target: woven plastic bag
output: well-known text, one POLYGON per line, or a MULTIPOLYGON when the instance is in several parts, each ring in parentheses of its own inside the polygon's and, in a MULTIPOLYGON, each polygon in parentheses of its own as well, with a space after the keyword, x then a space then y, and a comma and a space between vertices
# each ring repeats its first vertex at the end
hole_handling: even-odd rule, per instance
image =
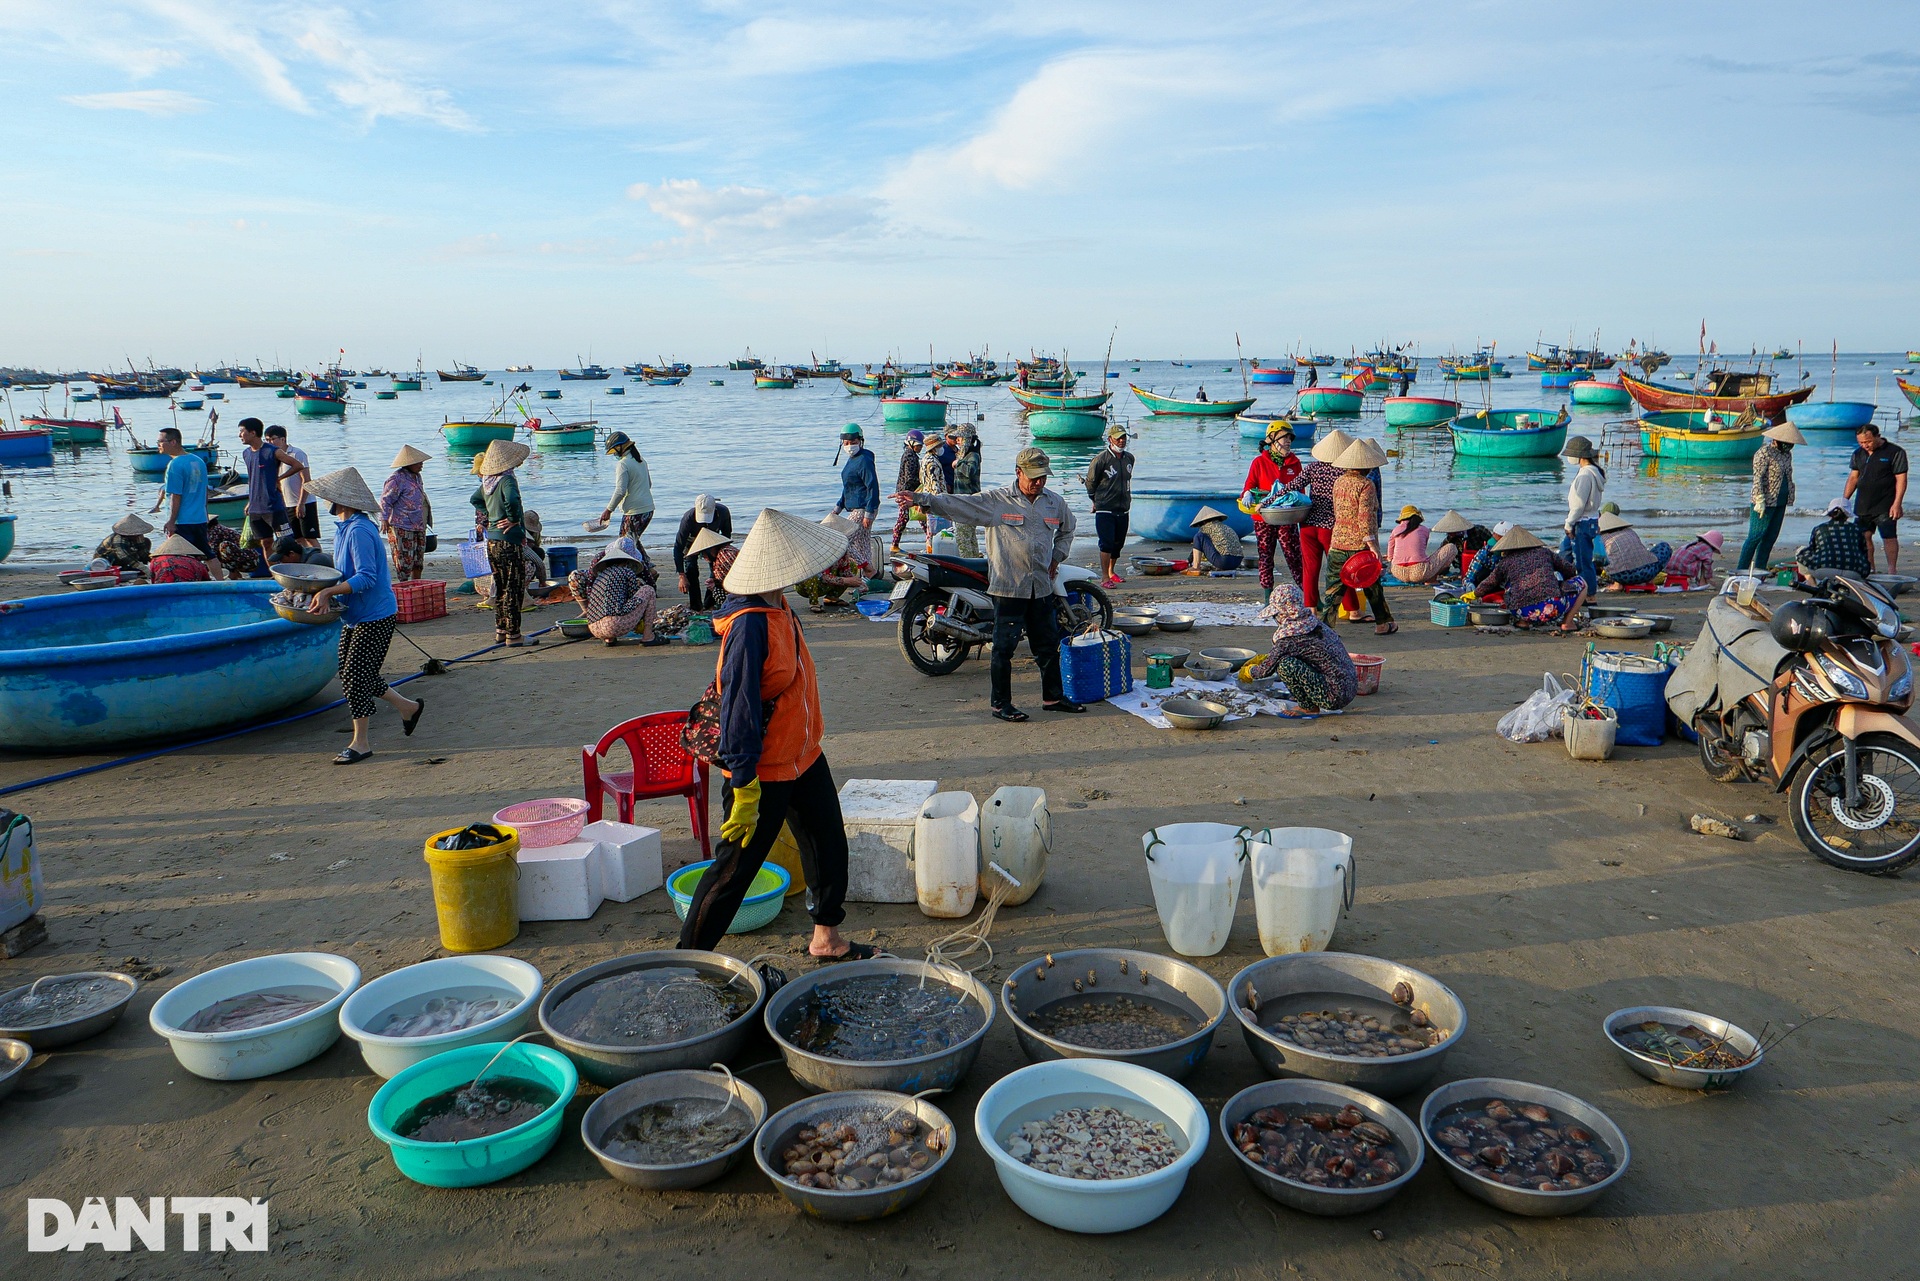
POLYGON ((1537 742, 1560 736, 1562 732, 1561 717, 1562 709, 1575 701, 1575 691, 1565 686, 1551 672, 1543 673, 1543 686, 1498 721, 1497 730, 1501 736, 1518 743, 1537 742))

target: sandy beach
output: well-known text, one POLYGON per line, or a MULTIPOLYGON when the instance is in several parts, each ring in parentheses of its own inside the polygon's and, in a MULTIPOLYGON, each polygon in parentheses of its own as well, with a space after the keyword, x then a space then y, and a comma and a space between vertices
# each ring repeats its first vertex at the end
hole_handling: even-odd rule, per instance
MULTIPOLYGON (((1140 857, 1139 834, 1164 822, 1330 826, 1353 834, 1359 894, 1333 945, 1419 966, 1461 994, 1471 1025, 1441 1077, 1507 1076, 1559 1086, 1604 1109, 1629 1136, 1633 1169, 1605 1202, 1575 1218, 1532 1221, 1503 1214, 1456 1191, 1434 1162, 1384 1210, 1347 1220, 1316 1219, 1280 1208, 1250 1187, 1217 1135, 1170 1214, 1118 1238, 1073 1237, 1027 1218, 1008 1201, 972 1135, 973 1105, 988 1085, 1024 1062, 1010 1029, 997 1025, 964 1087, 937 1102, 959 1125, 959 1152, 928 1198, 897 1217, 851 1228, 803 1218, 750 1163, 705 1190, 641 1193, 608 1180, 578 1140, 578 1118, 597 1091, 583 1087, 556 1151, 517 1178, 466 1192, 410 1184, 367 1130, 366 1106, 378 1084, 348 1039, 295 1072, 245 1083, 207 1082, 184 1071, 145 1021, 156 996, 209 966, 284 949, 340 952, 371 977, 441 953, 421 841, 528 796, 579 794, 579 747, 631 714, 688 707, 712 674, 712 649, 609 650, 591 641, 493 653, 406 686, 429 710, 411 740, 382 708, 371 761, 341 770, 326 764, 347 733, 345 710, 7 797, 34 821, 50 896, 48 943, 0 967, 0 987, 74 969, 158 967, 115 1029, 40 1058, 0 1111, 0 1274, 38 1278, 206 1275, 209 1259, 191 1253, 26 1255, 27 1197, 234 1195, 271 1198, 270 1266, 280 1276, 595 1277, 622 1265, 669 1277, 833 1276, 1250 1278, 1803 1276, 1830 1266, 1885 1277, 1913 1267, 1904 1223, 1920 1205, 1912 1126, 1920 1115, 1920 1043, 1897 1015, 1920 970, 1920 916, 1910 883, 1837 872, 1801 849, 1774 794, 1709 783, 1684 742, 1621 750, 1609 764, 1572 763, 1559 742, 1517 747, 1494 734, 1494 721, 1552 672, 1576 671, 1584 642, 1429 627, 1422 592, 1394 591, 1399 635, 1344 628, 1351 649, 1386 656, 1383 688, 1341 716, 1296 722, 1257 717, 1202 736, 1158 730, 1109 706, 1009 727, 987 717, 984 658, 941 681, 917 676, 897 653, 894 629, 849 617, 811 620, 835 778, 931 778, 983 798, 1003 783, 1045 787, 1053 814, 1053 862, 1036 898, 999 914, 988 986, 1043 950, 1097 944, 1165 951, 1140 857), (1600 1035, 1604 1014, 1638 1003, 1678 1004, 1775 1030, 1832 1012, 1779 1047, 1736 1091, 1715 1097, 1661 1088, 1629 1072, 1600 1035), (1770 816, 1744 844, 1689 833, 1692 813, 1770 816)), ((673 944, 678 925, 664 891, 575 922, 529 923, 505 950, 555 979, 606 957, 673 944)), ((951 927, 906 906, 850 905, 848 932, 908 955, 951 927)), ((1189 1085, 1210 1110, 1264 1076, 1231 1025, 1189 1085)), ((458 596, 452 616, 403 633, 442 658, 487 645, 492 620, 458 596)), ((739 956, 780 949, 803 971, 806 917, 795 897, 771 928, 724 943, 739 956)), ((1130 581, 1117 599, 1251 599, 1253 583, 1130 581)), ((638 821, 663 829, 669 868, 699 857, 681 801, 642 804, 638 821)), ((1246 894, 1227 950, 1197 963, 1222 980, 1261 954, 1246 894)), ((0 786, 106 759, 0 757, 0 786)), ((801 1094, 777 1065, 748 1074, 776 1108, 801 1094)), ((38 571, 0 573, 0 598, 59 589, 38 571)), ((1263 628, 1195 632, 1194 642, 1265 647, 1263 628)), ((1690 638, 1706 597, 1661 597, 1690 638)), ((420 655, 396 641, 388 678, 418 670, 420 655)), ((1022 663, 1015 698, 1037 705, 1036 675, 1022 663)), ((244 1256, 218 1256, 222 1276, 259 1273, 244 1256)), ((551 607, 529 615, 529 632, 567 615, 551 607)))

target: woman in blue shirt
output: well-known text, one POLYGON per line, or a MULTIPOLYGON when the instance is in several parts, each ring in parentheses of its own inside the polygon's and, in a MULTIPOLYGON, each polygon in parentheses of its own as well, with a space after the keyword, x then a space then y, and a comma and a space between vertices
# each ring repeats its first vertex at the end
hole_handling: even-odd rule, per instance
POLYGON ((378 500, 355 468, 348 467, 308 482, 305 492, 328 505, 337 521, 333 557, 342 580, 313 594, 311 608, 318 612, 331 607, 326 603, 335 597, 345 598, 341 611, 343 624, 338 651, 338 675, 352 718, 352 737, 347 747, 332 759, 336 765, 356 764, 372 755, 368 731, 378 698, 403 714, 402 731, 411 736, 424 710, 424 700, 410 700, 388 688, 380 673, 398 622, 397 600, 391 585, 388 552, 369 513, 378 510, 378 500))

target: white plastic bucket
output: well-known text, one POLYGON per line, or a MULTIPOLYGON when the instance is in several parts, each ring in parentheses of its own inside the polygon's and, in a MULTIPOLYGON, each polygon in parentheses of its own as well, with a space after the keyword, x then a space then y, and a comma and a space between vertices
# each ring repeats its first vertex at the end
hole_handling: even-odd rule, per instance
POLYGON ((1282 828, 1263 831, 1251 842, 1250 853, 1257 924, 1262 947, 1268 956, 1326 950, 1333 936, 1343 908, 1351 908, 1356 877, 1351 836, 1320 828, 1282 828))
POLYGON ((1009 785, 998 788, 983 807, 980 837, 979 893, 989 896, 1002 879, 988 868, 989 863, 998 864, 1020 883, 1004 900, 1009 905, 1018 905, 1030 899, 1042 883, 1047 867, 1051 836, 1050 814, 1044 789, 1009 785))
POLYGON ((1228 942, 1247 858, 1250 834, 1246 828, 1217 823, 1186 823, 1162 826, 1143 835, 1149 879, 1160 924, 1172 950, 1184 956, 1209 956, 1219 953, 1228 942))
POLYGON ((971 794, 964 792, 938 792, 923 803, 915 822, 908 860, 912 863, 918 905, 924 914, 935 919, 964 917, 971 911, 977 898, 979 874, 979 806, 971 794))

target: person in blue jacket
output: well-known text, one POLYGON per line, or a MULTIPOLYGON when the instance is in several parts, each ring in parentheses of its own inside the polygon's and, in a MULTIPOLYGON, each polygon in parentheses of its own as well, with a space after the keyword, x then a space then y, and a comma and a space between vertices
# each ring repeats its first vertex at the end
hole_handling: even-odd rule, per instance
POLYGON ((306 493, 329 505, 336 523, 333 558, 342 580, 313 593, 309 607, 314 612, 328 612, 335 597, 345 598, 340 612, 343 624, 338 651, 338 675, 352 719, 352 739, 333 759, 335 765, 352 765, 372 755, 368 730, 377 700, 383 700, 403 715, 402 731, 410 737, 424 711, 424 700, 411 700, 387 687, 380 673, 398 622, 398 602, 392 587, 388 551, 369 513, 378 511, 379 502, 356 469, 349 466, 307 483, 306 493))
POLYGON ((865 447, 863 430, 856 424, 848 423, 841 433, 841 446, 847 453, 847 460, 841 468, 842 492, 833 510, 834 515, 846 514, 859 528, 859 534, 849 534, 853 552, 871 572, 877 568, 871 546, 871 529, 878 512, 881 498, 874 453, 865 447))

